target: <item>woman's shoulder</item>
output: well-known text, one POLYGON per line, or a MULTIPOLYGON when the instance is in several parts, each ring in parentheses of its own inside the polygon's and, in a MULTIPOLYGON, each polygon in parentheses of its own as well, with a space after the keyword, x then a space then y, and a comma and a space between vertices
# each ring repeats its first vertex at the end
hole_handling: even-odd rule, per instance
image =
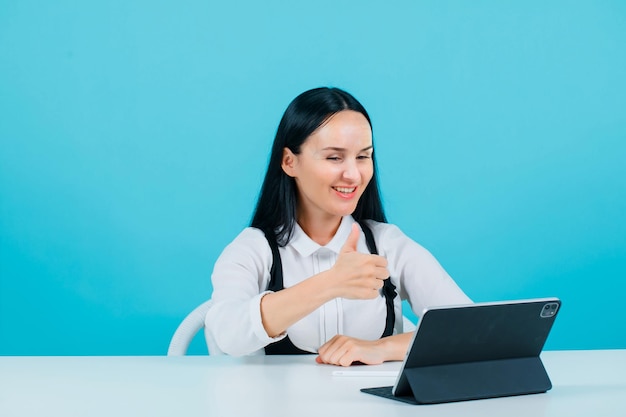
POLYGON ((259 229, 247 228, 241 231, 223 250, 215 262, 212 275, 212 281, 215 289, 222 291, 229 288, 248 288, 252 293, 265 288, 272 264, 272 254, 264 235, 259 229))
POLYGON ((395 249, 408 246, 414 249, 414 250, 428 252, 424 247, 408 236, 395 224, 379 222, 374 220, 365 220, 366 223, 371 229, 375 239, 380 246, 387 249, 395 248, 395 249))
POLYGON ((381 222, 374 220, 369 219, 360 222, 365 223, 372 231, 375 238, 381 237, 391 233, 392 234, 399 234, 404 235, 400 228, 394 224, 387 223, 381 222))
POLYGON ((253 227, 246 227, 236 237, 233 242, 238 241, 266 241, 265 235, 260 229, 253 227))
POLYGON ((271 252, 268 242, 263 232, 259 229, 251 227, 246 227, 227 245, 222 254, 228 256, 230 255, 240 257, 243 255, 247 255, 255 257, 266 258, 271 252))

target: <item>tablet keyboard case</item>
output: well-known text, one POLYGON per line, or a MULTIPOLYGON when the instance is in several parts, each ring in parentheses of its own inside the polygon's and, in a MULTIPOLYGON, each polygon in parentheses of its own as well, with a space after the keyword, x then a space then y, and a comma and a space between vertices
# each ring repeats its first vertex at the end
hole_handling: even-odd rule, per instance
POLYGON ((561 305, 558 300, 502 305, 489 305, 467 308, 430 310, 425 314, 406 362, 399 386, 395 398, 388 389, 362 389, 367 393, 419 404, 430 404, 546 392, 553 386, 539 356, 556 315, 545 318, 541 312, 547 303, 561 305))

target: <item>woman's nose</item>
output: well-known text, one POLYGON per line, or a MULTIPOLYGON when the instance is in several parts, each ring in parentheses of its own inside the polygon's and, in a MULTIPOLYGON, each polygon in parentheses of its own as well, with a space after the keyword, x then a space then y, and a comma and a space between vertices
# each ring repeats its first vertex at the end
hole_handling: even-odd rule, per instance
POLYGON ((360 172, 355 161, 347 161, 344 168, 343 176, 345 179, 354 180, 358 180, 360 176, 360 172))

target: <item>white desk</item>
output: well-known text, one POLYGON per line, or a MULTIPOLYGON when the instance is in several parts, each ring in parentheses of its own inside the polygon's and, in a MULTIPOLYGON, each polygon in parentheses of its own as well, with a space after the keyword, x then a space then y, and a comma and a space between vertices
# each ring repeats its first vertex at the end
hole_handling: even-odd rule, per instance
MULTIPOLYGON (((358 388, 394 384, 394 377, 340 377, 331 375, 333 371, 343 369, 314 363, 314 356, 233 358, 224 356, 150 357, 0 357, 0 417, 57 416, 61 417, 132 416, 227 416, 231 417, 268 416, 312 416, 319 417, 348 416, 503 416, 558 417, 626 416, 626 350, 543 352, 542 358, 553 383, 553 390, 543 394, 424 406, 410 405, 361 393, 358 388)), ((400 362, 373 367, 348 368, 352 370, 398 370, 400 362)))

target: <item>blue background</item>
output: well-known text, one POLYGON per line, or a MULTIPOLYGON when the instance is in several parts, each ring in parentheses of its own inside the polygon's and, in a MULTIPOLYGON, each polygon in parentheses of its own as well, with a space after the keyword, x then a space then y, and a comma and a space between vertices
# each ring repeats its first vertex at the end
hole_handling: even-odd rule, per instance
MULTIPOLYGON (((550 349, 626 348, 624 301, 626 262, 626 1, 312 1, 101 1, 95 2, 3 0, 0 6, 0 354, 35 355, 165 354, 172 332, 188 312, 211 295, 211 267, 221 251, 249 221, 264 172, 273 135, 286 105, 301 91, 323 85, 343 87, 360 99, 372 116, 383 196, 389 219, 430 250, 472 298, 479 301, 550 296, 562 297, 563 307, 546 347, 550 349)), ((197 338, 192 351, 203 352, 197 338)))

